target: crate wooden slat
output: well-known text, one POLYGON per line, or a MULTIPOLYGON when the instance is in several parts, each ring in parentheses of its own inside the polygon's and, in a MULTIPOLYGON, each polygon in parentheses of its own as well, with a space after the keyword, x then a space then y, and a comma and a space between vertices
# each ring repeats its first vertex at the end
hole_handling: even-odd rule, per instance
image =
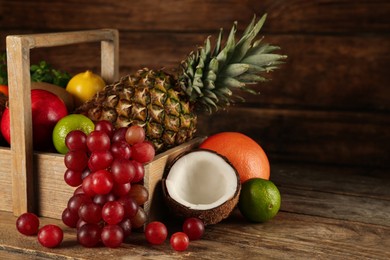
MULTIPOLYGON (((40 216, 44 216, 57 219, 61 218, 61 214, 75 189, 65 184, 63 177, 66 168, 63 162, 64 156, 59 154, 49 153, 34 153, 34 179, 36 180, 35 189, 36 187, 37 212, 40 216)), ((153 161, 145 166, 145 170, 144 185, 149 192, 149 198, 143 207, 148 216, 148 220, 154 220, 159 218, 164 208, 160 206, 163 203, 160 191, 160 181, 162 177, 165 166, 168 163, 175 157, 181 153, 198 145, 204 139, 199 137, 156 156, 153 161)))
POLYGON ((11 131, 11 167, 13 212, 17 215, 27 211, 34 211, 37 192, 34 191, 33 156, 31 100, 30 57, 30 50, 34 48, 51 47, 92 42, 101 42, 101 72, 103 79, 107 82, 112 82, 118 78, 119 35, 117 30, 111 29, 55 33, 23 35, 11 35, 6 37, 9 96, 10 117, 11 131))
POLYGON ((11 169, 11 152, 9 148, 0 147, 0 199, 1 197, 0 204, 0 210, 7 211, 12 211, 12 192, 11 169))

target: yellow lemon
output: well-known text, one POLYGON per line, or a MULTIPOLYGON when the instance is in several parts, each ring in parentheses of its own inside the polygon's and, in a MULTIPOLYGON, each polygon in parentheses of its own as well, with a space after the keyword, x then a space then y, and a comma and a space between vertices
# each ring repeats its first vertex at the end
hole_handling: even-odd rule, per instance
POLYGON ((98 92, 103 89, 106 84, 102 78, 98 75, 88 70, 86 72, 80 73, 72 77, 68 83, 66 89, 75 99, 75 105, 78 106, 89 100, 98 92))

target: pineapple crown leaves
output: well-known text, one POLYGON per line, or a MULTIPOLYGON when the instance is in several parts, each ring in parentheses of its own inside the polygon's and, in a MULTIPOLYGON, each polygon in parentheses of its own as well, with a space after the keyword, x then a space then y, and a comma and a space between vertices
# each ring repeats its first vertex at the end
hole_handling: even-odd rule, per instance
POLYGON ((252 20, 243 33, 241 38, 236 42, 237 22, 234 23, 224 46, 222 46, 222 41, 223 29, 220 30, 215 45, 214 50, 211 50, 210 35, 205 41, 204 46, 200 47, 195 51, 190 53, 186 60, 182 61, 178 78, 179 84, 181 88, 189 98, 189 100, 210 113, 214 111, 234 103, 236 99, 243 101, 245 100, 236 93, 239 90, 253 94, 258 93, 247 85, 257 84, 268 80, 261 75, 272 71, 280 65, 287 56, 274 53, 280 47, 261 42, 262 38, 255 40, 263 25, 266 19, 266 13, 256 23, 256 15, 252 20))

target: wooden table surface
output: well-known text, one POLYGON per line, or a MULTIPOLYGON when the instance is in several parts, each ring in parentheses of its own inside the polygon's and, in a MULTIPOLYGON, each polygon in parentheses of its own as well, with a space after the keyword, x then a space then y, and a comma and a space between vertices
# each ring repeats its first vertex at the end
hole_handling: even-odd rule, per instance
MULTIPOLYGON (((237 210, 226 220, 220 223, 206 228, 206 232, 202 240, 192 241, 188 250, 180 253, 171 249, 168 241, 159 246, 152 246, 148 244, 141 233, 136 233, 118 249, 99 248, 84 248, 77 244, 74 230, 64 227, 60 220, 41 218, 41 224, 55 223, 64 228, 65 233, 64 240, 59 248, 49 249, 41 247, 35 237, 26 237, 17 232, 15 226, 16 217, 7 212, 0 212, 0 259, 159 259, 270 259, 390 259, 390 175, 387 169, 369 169, 312 165, 282 164, 272 164, 271 178, 280 189, 282 197, 282 206, 277 216, 269 222, 261 224, 247 223, 237 210)), ((178 224, 169 225, 170 233, 180 228, 178 224)))

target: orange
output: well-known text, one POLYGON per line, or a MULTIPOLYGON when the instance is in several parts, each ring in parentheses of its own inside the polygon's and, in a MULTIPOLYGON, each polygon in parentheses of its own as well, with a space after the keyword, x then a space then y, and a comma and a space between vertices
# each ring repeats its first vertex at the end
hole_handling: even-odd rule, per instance
POLYGON ((6 96, 8 97, 8 86, 4 85, 0 85, 0 93, 2 93, 6 96))
POLYGON ((226 157, 233 165, 239 173, 241 183, 242 183, 251 178, 260 178, 268 180, 270 176, 270 164, 267 155, 259 144, 248 136, 237 132, 221 132, 207 138, 201 143, 200 148, 209 149, 214 151, 226 157))

